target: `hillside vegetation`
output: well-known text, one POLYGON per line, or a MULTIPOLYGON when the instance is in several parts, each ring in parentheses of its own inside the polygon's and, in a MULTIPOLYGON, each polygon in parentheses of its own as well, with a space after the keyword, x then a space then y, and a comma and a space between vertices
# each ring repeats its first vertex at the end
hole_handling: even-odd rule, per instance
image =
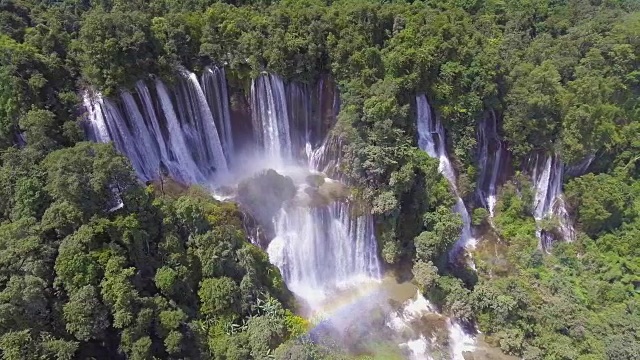
POLYGON ((170 358, 263 359, 273 356, 289 359, 337 358, 303 341, 289 341, 306 331, 304 320, 293 315, 294 304, 276 268, 270 265, 265 253, 247 242, 237 207, 215 201, 196 188, 169 195, 157 186, 147 187, 137 181, 129 163, 111 145, 83 143, 81 91, 92 87, 108 97, 153 74, 170 81, 179 66, 198 72, 211 63, 226 67, 231 87, 247 93, 250 79, 267 70, 291 80, 310 83, 329 73, 338 83, 342 103, 336 133, 344 139, 342 170, 375 214, 382 259, 403 276, 410 270, 423 292, 448 315, 477 325, 488 341, 508 354, 528 359, 640 359, 640 6, 636 0, 504 0, 351 1, 71 0, 2 0, 0 8, 0 350, 4 359, 112 358, 117 355, 133 359, 170 358), (493 110, 510 153, 512 178, 501 188, 492 227, 481 209, 475 212, 474 224, 486 234, 475 256, 478 272, 451 266, 446 257, 461 228, 447 182, 437 172, 437 164, 416 147, 415 95, 424 92, 447 130, 447 143, 458 173, 458 190, 472 209, 477 173, 476 126, 493 110), (554 153, 569 165, 594 155, 589 174, 565 178, 565 195, 578 229, 576 242, 557 242, 547 254, 539 250, 532 213, 533 193, 524 165, 531 155, 554 153))

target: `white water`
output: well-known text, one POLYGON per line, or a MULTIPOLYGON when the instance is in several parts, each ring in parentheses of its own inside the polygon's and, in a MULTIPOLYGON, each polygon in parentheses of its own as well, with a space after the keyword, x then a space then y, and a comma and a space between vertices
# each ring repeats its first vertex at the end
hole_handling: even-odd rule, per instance
POLYGON ((449 331, 449 335, 451 352, 452 360, 464 360, 463 352, 470 352, 474 351, 476 346, 476 342, 474 337, 466 333, 459 323, 447 319, 447 326, 449 331))
POLYGON ((289 288, 297 295, 306 300, 314 311, 333 292, 356 285, 360 282, 370 279, 378 279, 381 275, 373 229, 373 222, 370 216, 354 217, 350 215, 350 206, 346 203, 335 203, 328 206, 315 208, 293 207, 282 210, 275 220, 276 237, 268 247, 268 253, 273 263, 279 267, 289 288))
MULTIPOLYGON (((200 84, 195 74, 183 71, 175 88, 170 88, 157 78, 150 90, 144 82, 137 82, 135 94, 123 90, 118 102, 87 94, 84 99, 87 110, 88 135, 92 140, 102 142, 113 141, 117 149, 128 157, 142 181, 156 179, 164 168, 175 179, 186 184, 200 184, 211 186, 227 168, 227 159, 234 159, 233 140, 224 72, 210 67, 203 75, 200 84)), ((351 203, 342 201, 319 207, 307 207, 291 204, 285 205, 274 219, 276 236, 268 250, 273 263, 279 266, 289 287, 299 296, 312 304, 318 304, 330 293, 362 281, 379 279, 381 274, 372 216, 365 214, 354 216, 351 203)), ((293 153, 293 143, 311 146, 312 138, 311 123, 319 121, 320 106, 312 107, 309 87, 284 83, 280 76, 264 75, 253 81, 251 98, 254 124, 260 144, 254 165, 275 168, 285 174, 292 168, 309 161, 293 153), (291 110, 296 116, 297 124, 293 124, 289 114, 291 110)), ((313 165, 306 165, 301 168, 307 175, 316 170, 313 165)), ((302 194, 306 187, 303 180, 298 182, 302 194)), ((310 149, 310 156, 319 149, 310 149)))
POLYGON ((202 173, 193 156, 187 147, 187 138, 182 126, 187 127, 189 125, 180 123, 173 107, 168 89, 160 80, 156 80, 155 84, 162 113, 166 121, 166 125, 168 136, 168 151, 171 155, 170 159, 176 162, 181 171, 171 175, 177 175, 177 180, 187 184, 204 183, 207 177, 202 173))
POLYGON ((416 96, 417 112, 418 146, 431 157, 439 160, 439 172, 443 174, 448 181, 453 192, 456 197, 456 203, 453 209, 462 217, 462 228, 460 236, 451 253, 456 253, 461 249, 465 248, 470 249, 475 247, 476 241, 472 234, 471 227, 471 220, 467 209, 463 201, 458 194, 455 173, 447 154, 446 150, 444 129, 441 123, 433 118, 426 96, 424 94, 416 96))
MULTIPOLYGON (((211 187, 225 175, 228 162, 236 158, 224 71, 209 69, 198 82, 194 74, 186 73, 175 88, 168 88, 159 78, 149 87, 143 82, 137 82, 135 93, 123 92, 117 101, 86 95, 84 100, 87 111, 87 134, 92 141, 105 142, 113 141, 117 149, 128 157, 142 180, 154 179, 162 172, 185 184, 199 183, 211 187)), ((289 288, 317 314, 331 310, 328 303, 341 294, 353 294, 378 285, 382 276, 372 216, 348 201, 340 200, 324 206, 310 207, 295 203, 285 204, 273 220, 276 235, 267 248, 271 262, 279 267, 289 288)), ((259 143, 255 163, 293 177, 290 171, 306 174, 324 171, 340 179, 338 170, 342 143, 339 137, 327 136, 327 121, 318 125, 323 109, 330 108, 336 114, 338 101, 334 91, 331 106, 322 105, 325 86, 319 85, 312 96, 309 87, 286 84, 276 75, 264 75, 254 81, 251 94, 251 105, 255 135, 259 143)), ((435 311, 419 293, 415 299, 405 304, 398 315, 389 314, 388 326, 395 331, 403 331, 413 326, 410 322, 435 311)), ((444 325, 448 329, 451 356, 455 359, 473 343, 455 323, 449 322, 444 325)), ((414 359, 429 359, 431 339, 420 333, 399 345, 409 349, 414 359)), ((439 126, 440 139, 431 139, 431 148, 441 161, 441 171, 449 178, 455 191, 454 173, 444 151, 443 132, 439 126)), ((335 323, 360 321, 356 316, 367 316, 366 312, 341 312, 335 323)), ((471 222, 460 198, 455 210, 463 215, 465 225, 471 222)), ((467 225, 461 238, 465 244, 471 239, 470 229, 467 225)), ((308 186, 298 178, 299 193, 303 195, 308 186)), ((388 298, 372 294, 383 304, 388 298)))
POLYGON ((232 160, 235 151, 233 137, 233 133, 231 123, 231 118, 229 110, 229 100, 227 86, 226 75, 223 68, 211 67, 207 67, 202 75, 201 80, 202 89, 204 93, 211 112, 214 116, 216 126, 219 131, 222 147, 228 163, 232 160))
POLYGON ((309 151, 310 155, 308 155, 311 168, 338 179, 343 178, 339 171, 339 166, 342 159, 341 155, 342 141, 341 137, 329 134, 322 143, 320 147, 314 151, 309 151))
MULTIPOLYGON (((423 94, 416 96, 417 112, 418 146, 431 157, 439 160, 439 171, 447 179, 456 198, 454 209, 461 216, 462 226, 460 237, 451 253, 456 255, 459 250, 474 248, 477 240, 472 236, 471 225, 471 220, 467 209, 457 190, 455 172, 448 157, 446 150, 444 129, 441 123, 433 118, 427 97, 423 94)), ((450 356, 456 360, 463 359, 462 355, 463 351, 473 351, 475 341, 472 336, 465 333, 457 323, 447 319, 447 324, 450 340, 450 356)), ((413 301, 406 305, 403 315, 405 324, 417 313, 425 313, 433 310, 429 303, 418 293, 413 301)), ((423 350, 427 348, 424 336, 413 340, 406 345, 411 349, 414 359, 430 359, 423 350)), ((469 263, 473 268, 473 262, 469 263)))
MULTIPOLYGON (((365 214, 358 216, 351 215, 353 208, 349 202, 340 201, 325 206, 311 207, 292 204, 284 206, 274 220, 275 236, 267 250, 272 263, 279 267, 288 286, 297 296, 305 300, 313 310, 317 310, 331 293, 365 281, 376 280, 381 277, 381 268, 377 254, 377 247, 372 216, 365 214)), ((281 78, 275 75, 262 75, 252 84, 252 106, 254 127, 258 132, 257 137, 262 141, 263 151, 276 169, 286 174, 286 167, 305 163, 304 154, 298 149, 311 147, 309 123, 318 119, 311 119, 308 89, 294 84, 285 85, 281 78), (291 124, 290 113, 297 115, 297 124, 291 124), (303 101, 295 107, 286 101, 303 101)), ((312 160, 302 167, 308 174, 317 171, 312 160)), ((299 185, 298 194, 303 196, 308 185, 299 185)), ((310 158, 318 149, 309 149, 310 158)))
POLYGON ((252 82, 251 91, 252 117, 254 127, 255 137, 258 139, 267 158, 272 160, 279 164, 284 164, 291 161, 293 153, 290 128, 290 124, 283 80, 279 76, 268 74, 260 76, 252 82))
MULTIPOLYGON (((558 230, 563 239, 567 241, 572 241, 576 235, 565 204, 562 192, 563 170, 563 165, 560 159, 556 156, 549 155, 543 161, 536 156, 532 179, 535 191, 534 204, 534 217, 538 223, 544 219, 555 218, 558 222, 558 230)), ((538 246, 542 249, 548 249, 554 239, 554 236, 538 227, 536 234, 540 241, 538 246)))
MULTIPOLYGON (((146 181, 157 179, 164 173, 185 184, 199 184, 208 185, 226 176, 228 166, 213 116, 203 91, 194 73, 184 72, 175 89, 170 89, 160 80, 156 80, 151 91, 141 80, 136 85, 136 93, 122 92, 117 102, 110 99, 105 99, 98 93, 92 97, 85 93, 84 102, 87 112, 86 121, 88 138, 97 142, 113 142, 117 150, 128 157, 140 179, 146 181)), ((225 91, 220 93, 219 104, 229 103, 225 91)))
MULTIPOLYGON (((412 323, 418 322, 425 317, 441 317, 431 303, 418 291, 417 291, 414 297, 406 301, 398 312, 393 313, 386 325, 398 333, 410 334, 408 339, 399 345, 409 350, 410 359, 415 360, 432 360, 430 354, 436 351, 436 338, 427 338, 424 333, 416 332, 412 323)), ((464 360, 463 353, 475 350, 475 339, 471 336, 465 333, 460 324, 447 318, 445 322, 447 330, 449 347, 448 352, 452 360, 464 360)))
POLYGON ((498 135, 497 130, 497 123, 495 114, 492 109, 490 118, 485 118, 478 128, 477 133, 479 148, 479 162, 480 174, 478 178, 478 197, 483 207, 487 208, 491 218, 493 218, 497 197, 497 184, 499 173, 501 168, 505 150, 501 140, 498 135))
POLYGON ((424 334, 412 332, 412 322, 419 320, 422 317, 429 314, 436 314, 436 309, 418 292, 417 292, 414 298, 406 301, 403 305, 400 311, 391 314, 391 316, 386 325, 399 334, 409 330, 410 338, 405 342, 400 344, 401 349, 403 347, 409 350, 410 359, 415 360, 430 360, 433 358, 429 354, 432 350, 430 347, 431 339, 427 339, 424 334))
POLYGON ((103 101, 102 100, 102 96, 98 94, 92 98, 87 91, 83 95, 83 105, 87 112, 87 119, 90 125, 88 129, 88 133, 87 135, 90 140, 96 142, 106 142, 110 141, 110 138, 102 110, 103 101))
POLYGON ((211 175, 215 172, 226 174, 228 168, 217 128, 205 96, 196 76, 194 73, 186 72, 187 81, 181 81, 178 89, 184 93, 176 97, 179 111, 178 114, 182 124, 190 124, 190 127, 185 127, 188 140, 186 145, 191 146, 192 153, 196 154, 196 160, 199 166, 207 170, 211 175))

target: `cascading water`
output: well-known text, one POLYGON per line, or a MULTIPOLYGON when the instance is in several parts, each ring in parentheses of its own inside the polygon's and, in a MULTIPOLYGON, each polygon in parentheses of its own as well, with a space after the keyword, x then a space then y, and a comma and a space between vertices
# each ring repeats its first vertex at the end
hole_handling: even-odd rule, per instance
POLYGON ((339 166, 341 159, 342 138, 340 136, 329 134, 320 147, 310 153, 309 160, 311 168, 324 173, 332 177, 339 179, 341 176, 339 172, 339 166))
POLYGON ((478 128, 477 135, 479 147, 478 158, 480 173, 478 178, 477 191, 480 202, 489 212, 491 219, 494 215, 494 211, 497 198, 497 193, 498 179, 504 159, 506 158, 505 149, 497 132, 497 122, 495 114, 492 109, 490 118, 485 118, 478 128))
POLYGON ((311 124, 314 122, 313 115, 314 110, 312 106, 311 92, 308 85, 292 83, 286 85, 286 100, 288 112, 291 121, 290 128, 292 147, 295 158, 300 157, 302 149, 304 149, 305 155, 309 158, 309 152, 313 147, 311 137, 311 124))
POLYGON ((456 176, 446 151, 444 129, 442 125, 439 121, 434 121, 429 104, 425 95, 416 95, 417 113, 418 144, 420 149, 424 151, 431 157, 439 160, 439 170, 449 182, 452 190, 456 197, 456 204, 454 210, 462 217, 462 229, 460 237, 453 249, 452 252, 456 253, 462 249, 475 247, 476 239, 472 236, 471 225, 471 220, 469 214, 463 201, 458 194, 456 183, 456 176))
MULTIPOLYGON (((187 146, 187 138, 183 128, 188 128, 187 124, 181 124, 174 110, 168 88, 160 80, 156 80, 155 83, 159 102, 161 107, 158 116, 162 115, 166 121, 166 126, 168 135, 167 148, 168 153, 171 155, 170 159, 176 162, 175 166, 171 166, 170 169, 178 167, 181 171, 176 172, 177 177, 175 179, 187 184, 204 183, 207 178, 196 163, 196 160, 191 153, 187 146)), ((164 140, 161 136, 159 141, 161 144, 164 140)))
MULTIPOLYGON (((139 116, 132 115, 130 119, 126 119, 123 114, 128 114, 125 107, 124 113, 117 104, 109 99, 99 99, 94 104, 97 108, 94 113, 100 112, 103 115, 97 119, 95 123, 100 127, 100 121, 105 121, 106 126, 109 135, 113 141, 117 150, 127 156, 141 179, 148 182, 157 172, 158 168, 157 157, 150 155, 143 138, 137 139, 137 133, 132 133, 127 120, 132 124, 141 120, 139 116), (143 146, 138 147, 138 143, 143 143, 143 146)), ((98 128, 93 132, 100 134, 100 140, 106 137, 103 129, 98 128)), ((137 130, 139 125, 134 125, 130 127, 137 130)), ((123 98, 126 99, 128 94, 123 92, 123 98)))
POLYGON ((226 75, 223 68, 211 67, 207 67, 201 77, 201 82, 202 88, 211 112, 214 116, 216 126, 219 131, 220 139, 224 153, 228 162, 232 161, 232 157, 235 152, 229 107, 229 100, 227 86, 226 75))
MULTIPOLYGON (((163 172, 182 183, 210 185, 214 178, 219 179, 227 174, 227 162, 211 110, 203 91, 194 73, 183 72, 175 91, 170 90, 161 80, 155 80, 152 92, 142 80, 136 84, 136 93, 122 91, 118 102, 103 98, 99 93, 93 96, 84 95, 84 104, 87 111, 86 122, 88 139, 98 142, 113 142, 117 150, 128 157, 141 180, 147 181, 159 178, 163 172)), ((218 93, 218 104, 228 103, 225 90, 218 93)), ((224 81, 224 72, 212 72, 211 77, 221 76, 223 78, 209 80, 218 83, 224 81)))
MULTIPOLYGON (((475 240, 472 235, 471 228, 471 219, 464 203, 458 194, 455 173, 446 152, 444 128, 439 121, 434 121, 429 104, 425 95, 416 95, 417 113, 418 144, 420 149, 424 151, 431 157, 439 160, 439 170, 449 182, 450 186, 456 197, 456 203, 454 210, 462 217, 462 228, 460 237, 451 253, 456 256, 463 249, 475 247, 475 240)), ((454 360, 463 359, 462 353, 474 349, 474 339, 463 332, 459 324, 447 318, 447 326, 451 340, 451 355, 454 360)), ((412 351, 423 348, 423 338, 419 338, 409 345, 413 345, 412 351)), ((418 359, 428 359, 429 357, 417 354, 412 357, 418 359)), ((421 303, 421 295, 418 293, 413 303, 421 303)), ((429 306, 424 305, 420 311, 427 313, 429 306)), ((405 309, 411 307, 406 305, 405 309)))
POLYGON ((377 256, 372 217, 368 216, 353 217, 350 213, 352 208, 348 203, 338 202, 328 206, 315 208, 295 207, 283 209, 275 221, 276 238, 272 240, 268 250, 270 258, 280 268, 289 287, 296 294, 309 302, 312 308, 322 303, 330 292, 347 287, 358 281, 381 278, 381 271, 377 256))
MULTIPOLYGON (((331 328, 346 336, 363 317, 384 308, 385 317, 392 317, 387 324, 377 324, 378 336, 391 336, 384 340, 408 349, 407 357, 427 360, 431 351, 438 348, 425 332, 412 329, 427 316, 441 319, 437 326, 447 336, 443 350, 455 359, 461 359, 462 351, 470 346, 459 326, 434 313, 427 301, 420 294, 399 308, 390 307, 389 299, 397 297, 400 305, 410 298, 399 296, 396 287, 406 287, 415 295, 414 285, 393 283, 391 290, 384 286, 375 235, 374 218, 361 206, 339 196, 325 203, 315 203, 311 200, 325 185, 334 189, 346 186, 324 174, 342 180, 339 172, 342 138, 328 132, 336 118, 339 101, 331 82, 323 80, 315 86, 286 84, 277 75, 263 75, 252 83, 251 99, 252 121, 256 138, 259 142, 255 156, 260 167, 273 168, 292 178, 298 186, 296 197, 284 204, 273 218, 274 238, 270 241, 267 251, 272 262, 279 267, 289 288, 308 305, 311 314, 323 314, 331 318, 331 328), (316 185, 310 178, 321 178, 324 185, 316 185), (335 311, 336 302, 350 302, 335 311), (400 314, 410 312, 410 318, 400 314)), ((184 184, 197 183, 212 187, 226 170, 228 161, 234 158, 234 142, 223 70, 212 68, 206 70, 199 82, 194 74, 185 72, 172 89, 157 78, 152 84, 138 82, 134 93, 123 91, 117 101, 86 94, 84 100, 87 111, 86 132, 91 141, 113 142, 118 150, 130 159, 141 180, 153 180, 163 173, 184 184)), ((441 159, 441 171, 455 183, 453 171, 444 152, 443 135, 440 127, 440 139, 430 138, 429 151, 441 159)), ((467 214, 461 199, 455 209, 462 214, 467 214)), ((370 336, 373 329, 366 327, 360 329, 361 335, 370 336)), ((462 237, 469 240, 471 230, 467 231, 462 237)), ((468 224, 468 214, 462 218, 468 224)))
POLYGON ((176 93, 177 93, 176 100, 178 110, 177 114, 181 124, 188 124, 191 126, 183 126, 187 140, 187 146, 189 146, 197 164, 203 169, 210 174, 217 172, 225 173, 228 169, 219 134, 212 114, 203 91, 194 73, 187 72, 183 72, 184 78, 180 78, 176 93))
MULTIPOLYGON (((302 206, 295 204, 283 207, 274 220, 275 236, 268 248, 270 258, 281 270, 290 289, 317 309, 328 294, 357 280, 380 279, 381 269, 377 254, 377 245, 374 233, 373 218, 369 215, 352 215, 353 207, 349 202, 337 201, 328 205, 316 206, 302 206)), ((285 85, 281 78, 275 75, 263 75, 254 81, 252 87, 253 121, 265 153, 286 173, 286 167, 304 162, 302 149, 311 143, 310 123, 317 121, 310 101, 309 88, 294 84, 285 85), (295 105, 286 102, 287 100, 300 102, 295 105), (297 118, 295 123, 290 122, 293 117, 297 118)), ((299 197, 305 197, 309 187, 303 184, 298 189, 299 197)), ((309 159, 305 171, 315 173, 314 162, 309 159)))
MULTIPOLYGON (((575 238, 575 232, 570 217, 566 208, 562 192, 563 166, 562 161, 556 156, 549 155, 543 162, 536 155, 535 165, 532 176, 535 190, 534 207, 534 217, 539 224, 543 219, 554 218, 559 222, 557 228, 561 236, 564 240, 571 241, 575 238)), ((548 249, 554 239, 554 235, 547 230, 538 227, 536 234, 540 241, 539 246, 543 249, 548 249)))
POLYGON ((255 136, 259 141, 267 157, 281 164, 291 161, 293 154, 289 115, 287 106, 284 82, 278 75, 266 74, 260 76, 252 82, 251 91, 252 119, 254 126, 255 136))
POLYGON ((103 100, 101 94, 97 94, 92 98, 87 91, 83 95, 83 105, 86 111, 87 124, 86 133, 88 139, 94 142, 101 142, 105 143, 111 140, 104 117, 104 113, 102 112, 103 100))
POLYGON ((336 121, 336 117, 339 110, 339 99, 333 81, 322 77, 315 86, 296 83, 285 83, 279 76, 271 74, 263 74, 252 82, 251 95, 252 120, 254 131, 254 135, 268 156, 283 163, 304 163, 304 156, 308 161, 314 151, 325 139, 330 129, 336 121))
POLYGON ((575 177, 580 176, 586 173, 595 159, 597 155, 593 154, 589 155, 579 162, 575 164, 565 166, 565 175, 575 177))

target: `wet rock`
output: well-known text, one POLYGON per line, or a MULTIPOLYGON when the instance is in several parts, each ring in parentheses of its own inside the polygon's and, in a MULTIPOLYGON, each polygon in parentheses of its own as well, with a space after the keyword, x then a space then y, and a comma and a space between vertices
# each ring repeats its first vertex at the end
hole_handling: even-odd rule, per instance
POLYGON ((252 215, 251 211, 247 209, 240 206, 240 211, 242 215, 242 221, 243 227, 251 243, 258 246, 262 248, 266 248, 269 244, 269 240, 275 236, 273 229, 269 229, 264 226, 258 222, 256 218, 252 215))
POLYGON ((310 187, 303 189, 307 197, 302 201, 302 205, 310 207, 320 207, 325 206, 330 204, 331 200, 330 198, 326 197, 318 191, 318 189, 310 187))
POLYGON ((305 180, 307 184, 308 185, 313 188, 318 188, 324 184, 325 184, 325 178, 323 175, 319 174, 311 174, 306 177, 305 180))
POLYGON ((237 195, 237 200, 244 208, 248 210, 258 223, 264 228, 267 233, 273 233, 272 220, 284 203, 293 199, 296 194, 296 187, 293 181, 290 177, 284 176, 272 169, 268 169, 240 182, 238 186, 237 195))
POLYGON ((330 199, 331 201, 346 200, 350 195, 350 189, 345 185, 339 182, 335 181, 325 181, 318 189, 319 193, 326 198, 330 199))
POLYGON ((221 197, 228 198, 234 198, 236 195, 236 188, 235 188, 231 186, 221 186, 215 190, 216 194, 221 197))

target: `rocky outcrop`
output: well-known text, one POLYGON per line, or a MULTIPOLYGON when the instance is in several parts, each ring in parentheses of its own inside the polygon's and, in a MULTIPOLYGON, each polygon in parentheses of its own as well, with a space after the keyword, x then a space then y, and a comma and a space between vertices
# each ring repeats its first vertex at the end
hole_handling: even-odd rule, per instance
POLYGON ((282 206, 284 202, 292 200, 295 196, 297 191, 296 187, 293 181, 290 177, 281 175, 272 169, 268 169, 240 182, 238 185, 236 198, 243 208, 247 210, 258 223, 264 228, 267 238, 273 238, 272 220, 282 206))

